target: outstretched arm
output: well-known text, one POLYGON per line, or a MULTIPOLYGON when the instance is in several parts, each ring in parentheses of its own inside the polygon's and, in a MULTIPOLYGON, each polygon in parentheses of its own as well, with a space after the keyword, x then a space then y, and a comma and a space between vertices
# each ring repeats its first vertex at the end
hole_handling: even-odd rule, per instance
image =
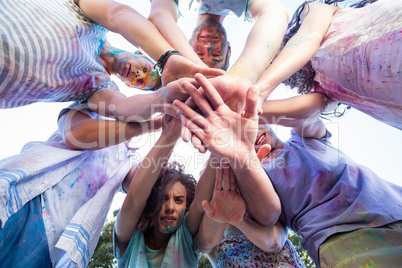
POLYGON ((160 137, 154 146, 142 162, 149 163, 145 165, 140 164, 132 180, 127 194, 119 214, 116 220, 115 230, 116 236, 116 243, 122 255, 126 249, 143 211, 144 207, 154 185, 158 178, 161 170, 168 158, 179 136, 177 134, 177 130, 181 125, 177 119, 171 119, 166 125, 160 137), (148 164, 152 162, 152 166, 148 164))
POLYGON ((92 117, 87 113, 71 109, 60 117, 58 123, 59 132, 67 146, 71 149, 86 150, 95 150, 114 145, 127 141, 134 137, 160 129, 161 125, 161 118, 152 119, 142 123, 127 123, 114 120, 96 119, 92 117))
POLYGON ((287 43, 278 56, 258 80, 256 84, 260 89, 260 103, 262 103, 281 82, 294 73, 308 62, 318 50, 321 42, 326 33, 331 22, 334 14, 339 8, 334 6, 320 3, 311 3, 305 9, 303 23, 298 31, 287 43))

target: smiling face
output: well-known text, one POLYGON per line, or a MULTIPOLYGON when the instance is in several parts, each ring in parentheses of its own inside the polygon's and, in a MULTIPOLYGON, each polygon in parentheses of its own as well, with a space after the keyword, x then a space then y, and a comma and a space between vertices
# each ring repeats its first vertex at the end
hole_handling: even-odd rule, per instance
POLYGON ((155 223, 155 229, 162 233, 169 234, 175 231, 179 228, 183 221, 186 210, 187 198, 187 191, 184 185, 180 181, 176 181, 169 185, 166 190, 164 200, 162 207, 157 216, 157 220, 155 223))
POLYGON ((230 56, 230 45, 226 38, 226 34, 225 30, 221 24, 213 20, 209 19, 205 19, 199 23, 193 33, 190 43, 193 49, 204 63, 208 66, 214 68, 218 68, 226 70, 228 61, 230 56))
POLYGON ((258 129, 257 137, 255 143, 254 147, 256 151, 257 152, 263 145, 268 144, 274 149, 277 142, 276 139, 277 139, 272 133, 270 129, 269 129, 264 125, 260 125, 258 129))
POLYGON ((157 71, 153 69, 153 63, 146 57, 142 55, 138 52, 134 53, 128 52, 121 52, 116 55, 115 60, 114 70, 116 75, 128 86, 146 90, 155 88, 160 84, 159 77, 157 71))

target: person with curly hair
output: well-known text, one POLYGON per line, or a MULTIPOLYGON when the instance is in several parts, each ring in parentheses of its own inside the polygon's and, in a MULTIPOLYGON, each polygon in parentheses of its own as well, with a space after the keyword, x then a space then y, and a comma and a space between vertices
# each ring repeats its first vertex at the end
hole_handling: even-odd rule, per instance
POLYGON ((290 86, 299 88, 299 93, 319 92, 323 94, 322 98, 326 97, 350 106, 398 129, 402 129, 402 93, 400 84, 402 80, 401 70, 402 66, 401 46, 402 30, 402 6, 400 1, 383 0, 385 1, 362 1, 350 7, 339 7, 335 4, 343 1, 326 1, 322 3, 305 2, 294 15, 284 39, 285 45, 277 57, 259 79, 256 85, 260 88, 260 102, 262 103, 277 86, 282 82, 290 86))
POLYGON ((203 194, 206 190, 201 178, 198 186, 192 175, 182 173, 184 168, 177 163, 167 164, 170 153, 180 135, 181 121, 166 115, 164 122, 164 126, 160 137, 154 146, 138 166, 129 185, 126 198, 117 217, 114 229, 114 254, 117 258, 119 267, 198 267, 198 259, 194 248, 193 237, 198 231, 199 223, 202 218, 203 210, 194 206, 194 202, 201 204, 203 194))

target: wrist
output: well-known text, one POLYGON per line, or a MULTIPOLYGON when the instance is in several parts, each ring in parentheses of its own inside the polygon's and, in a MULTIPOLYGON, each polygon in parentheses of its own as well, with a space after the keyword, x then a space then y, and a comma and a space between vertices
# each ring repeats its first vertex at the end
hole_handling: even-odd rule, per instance
POLYGON ((164 67, 170 57, 170 56, 175 55, 182 55, 176 50, 169 50, 160 56, 156 63, 154 67, 159 73, 160 76, 162 76, 163 70, 164 67))
POLYGON ((253 170, 257 168, 261 167, 261 164, 254 149, 252 150, 241 152, 237 152, 234 154, 234 158, 230 159, 230 163, 231 167, 236 174, 244 174, 248 173, 249 170, 253 170))

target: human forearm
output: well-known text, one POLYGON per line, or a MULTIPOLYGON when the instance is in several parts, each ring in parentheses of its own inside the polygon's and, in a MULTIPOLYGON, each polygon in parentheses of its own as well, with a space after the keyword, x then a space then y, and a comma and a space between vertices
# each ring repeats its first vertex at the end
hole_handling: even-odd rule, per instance
POLYGON ((95 93, 88 99, 88 106, 95 112, 101 115, 114 118, 121 121, 130 122, 143 122, 151 118, 156 113, 163 113, 164 109, 163 102, 164 102, 163 93, 163 88, 156 91, 144 94, 140 94, 127 97, 119 92, 108 90, 102 90, 95 93))
POLYGON ((65 130, 65 143, 70 149, 87 150, 95 150, 119 144, 135 137, 155 130, 160 128, 160 122, 153 120, 149 120, 142 123, 129 123, 113 120, 86 119, 72 125, 71 128, 65 130))
POLYGON ((215 221, 211 219, 206 215, 204 214, 201 222, 199 230, 197 234, 194 239, 194 243, 195 247, 205 254, 209 254, 213 250, 215 246, 219 244, 224 234, 227 224, 225 223, 220 223, 215 221))
POLYGON ((258 223, 251 218, 246 215, 241 222, 233 224, 232 225, 239 229, 251 242, 262 250, 268 252, 278 253, 282 248, 286 240, 287 236, 287 230, 280 222, 276 222, 273 226, 264 226, 258 223))
POLYGON ((189 59, 193 62, 201 65, 205 67, 206 66, 197 55, 189 44, 188 40, 181 29, 177 24, 177 7, 176 3, 172 0, 168 1, 162 0, 153 0, 150 14, 148 18, 155 26, 168 43, 175 49, 179 51, 183 56, 189 59))
POLYGON ((274 100, 268 100, 263 103, 262 110, 262 114, 259 115, 259 124, 276 124, 288 127, 299 127, 313 123, 316 121, 315 119, 317 115, 331 106, 335 102, 323 94, 317 93, 311 93, 309 94, 301 95, 284 99, 274 100))
POLYGON ((202 205, 202 201, 207 200, 211 200, 215 182, 215 177, 216 169, 219 165, 219 159, 211 155, 198 181, 196 190, 193 202, 191 205, 190 210, 187 217, 188 221, 188 226, 192 234, 195 235, 198 231, 199 226, 204 214, 204 211, 202 205))
POLYGON ((251 3, 250 10, 255 20, 254 25, 249 34, 243 51, 238 59, 230 70, 231 73, 252 84, 256 83, 258 79, 266 68, 276 53, 280 46, 287 27, 288 18, 288 14, 281 1, 272 0, 268 1, 264 0, 256 0, 251 3), (275 25, 275 27, 267 27, 267 25, 275 25))
POLYGON ((302 15, 305 16, 299 29, 295 35, 289 40, 281 52, 272 64, 262 75, 257 82, 257 86, 261 87, 260 98, 265 100, 281 82, 294 73, 308 62, 318 50, 332 20, 333 14, 340 8, 335 6, 319 3, 313 3, 308 5, 308 8, 304 10, 302 15))
POLYGON ((267 174, 261 165, 256 153, 252 151, 235 166, 231 166, 235 174, 240 191, 245 201, 247 213, 259 223, 265 226, 271 226, 276 222, 281 212, 281 207, 279 198, 267 174))

